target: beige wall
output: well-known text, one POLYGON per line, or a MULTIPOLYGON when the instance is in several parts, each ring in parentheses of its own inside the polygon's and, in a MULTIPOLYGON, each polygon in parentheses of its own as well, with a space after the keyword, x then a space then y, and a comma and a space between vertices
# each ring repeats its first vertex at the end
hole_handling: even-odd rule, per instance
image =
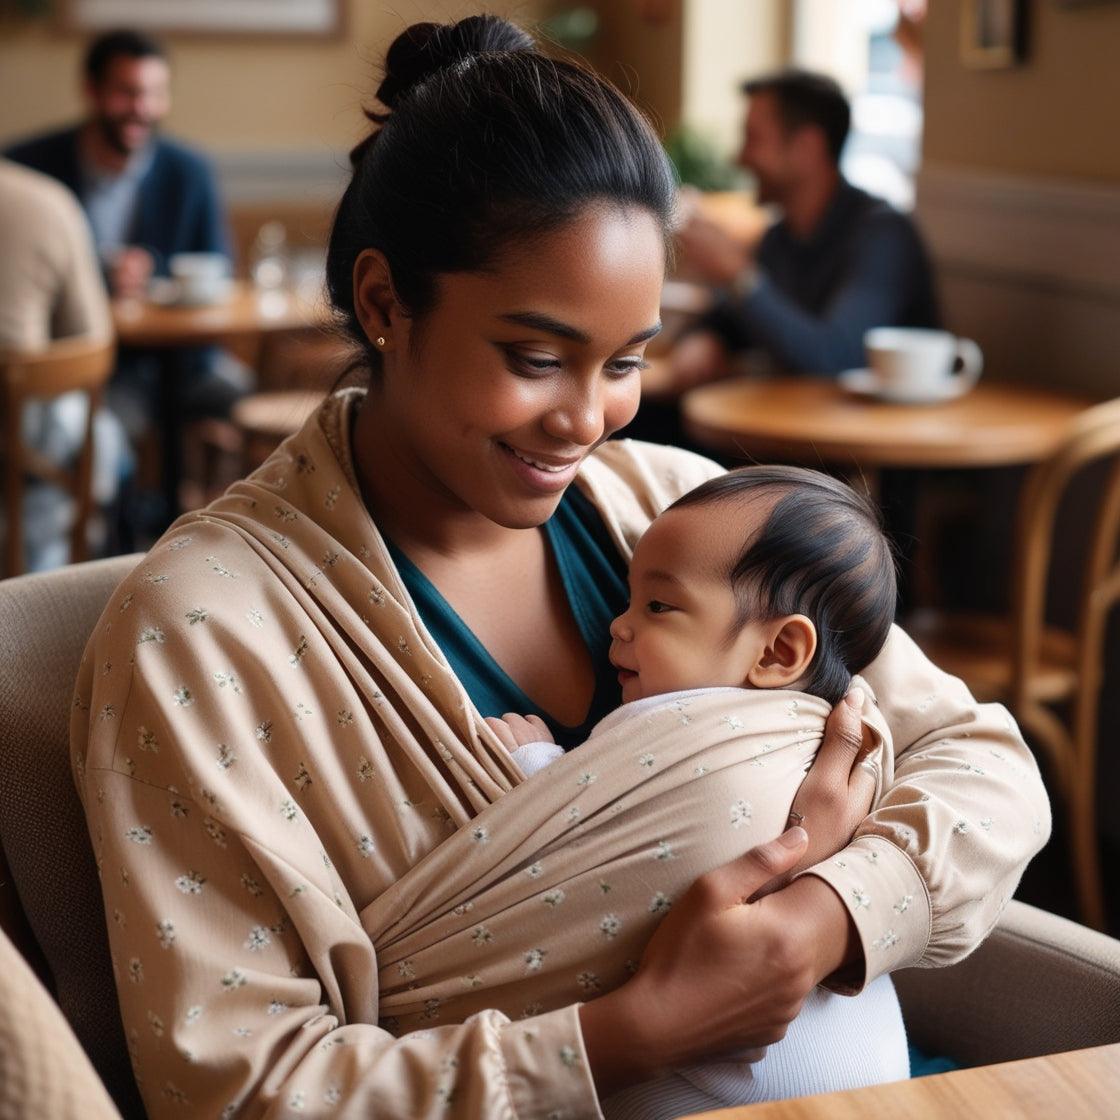
POLYGON ((1052 0, 1028 0, 1029 50, 1023 64, 1009 70, 970 70, 959 64, 959 21, 963 0, 935 0, 929 6, 927 29, 924 160, 1005 173, 1120 181, 1120 6, 1116 3, 1067 8, 1052 0))
MULTIPOLYGON (((346 151, 364 132, 363 104, 368 104, 376 85, 374 70, 390 40, 407 24, 419 19, 449 19, 479 10, 480 5, 462 0, 346 0, 349 10, 347 34, 342 40, 177 37, 169 40, 174 60, 174 108, 167 127, 177 135, 214 151, 311 150, 346 151)), ((0 141, 73 119, 81 111, 78 71, 83 42, 79 37, 55 33, 47 20, 17 21, 0 20, 0 141)), ((487 0, 486 9, 531 23, 544 5, 538 2, 487 0)))

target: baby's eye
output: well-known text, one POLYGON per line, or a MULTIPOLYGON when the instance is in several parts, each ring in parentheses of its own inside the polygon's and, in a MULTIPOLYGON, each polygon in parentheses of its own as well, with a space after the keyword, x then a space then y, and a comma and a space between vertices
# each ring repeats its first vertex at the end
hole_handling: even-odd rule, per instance
POLYGON ((650 613, 655 614, 664 613, 673 609, 670 605, 658 600, 652 600, 647 603, 647 609, 650 613))

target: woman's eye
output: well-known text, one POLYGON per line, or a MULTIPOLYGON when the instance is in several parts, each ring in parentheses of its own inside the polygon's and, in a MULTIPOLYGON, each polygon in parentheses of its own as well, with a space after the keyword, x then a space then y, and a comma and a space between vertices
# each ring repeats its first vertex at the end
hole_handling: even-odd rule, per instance
POLYGON ((606 368, 608 372, 617 377, 624 377, 632 372, 645 370, 649 368, 649 362, 641 358, 632 358, 628 359, 622 359, 608 363, 606 368))
POLYGON ((524 376, 537 376, 551 372, 560 368, 560 363, 557 358, 542 354, 529 354, 512 351, 507 351, 508 360, 514 372, 524 376))

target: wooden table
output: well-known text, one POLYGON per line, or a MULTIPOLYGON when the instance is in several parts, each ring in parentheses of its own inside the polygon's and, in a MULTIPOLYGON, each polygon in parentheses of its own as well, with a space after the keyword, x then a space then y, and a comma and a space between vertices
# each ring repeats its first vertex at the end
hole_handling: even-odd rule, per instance
POLYGON ((168 305, 137 299, 118 299, 112 303, 112 316, 119 346, 159 350, 162 355, 159 416, 162 460, 162 487, 168 523, 178 514, 182 470, 181 409, 179 398, 181 348, 208 345, 260 344, 269 335, 322 328, 331 322, 329 309, 318 293, 281 290, 258 291, 244 282, 236 282, 228 300, 205 306, 168 305))
POLYGON ((725 454, 786 460, 810 466, 825 463, 873 470, 884 467, 972 468, 1031 464, 1048 456, 1063 438, 1075 416, 1094 402, 1087 399, 1014 385, 983 381, 971 392, 951 402, 933 405, 893 405, 848 394, 832 381, 813 378, 780 378, 764 380, 731 379, 691 390, 681 399, 685 428, 695 440, 725 454))
POLYGON ((724 1120, 959 1120, 962 1116, 998 1120, 1013 1117, 1019 1120, 1099 1120, 1120 1115, 1120 1044, 970 1069, 862 1089, 793 1099, 704 1113, 705 1118, 724 1120))

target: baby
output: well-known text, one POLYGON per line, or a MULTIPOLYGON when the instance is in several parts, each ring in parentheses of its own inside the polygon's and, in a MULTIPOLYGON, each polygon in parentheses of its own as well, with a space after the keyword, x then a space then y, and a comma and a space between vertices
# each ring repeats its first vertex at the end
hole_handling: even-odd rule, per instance
MULTIPOLYGON (((676 695, 718 688, 795 689, 837 704, 848 691, 852 675, 875 659, 886 640, 896 608, 895 563, 873 504, 842 483, 818 472, 790 467, 752 466, 721 475, 681 497, 652 523, 636 545, 629 572, 630 606, 611 624, 611 663, 617 668, 624 706, 594 729, 642 714, 676 695)), ((607 1118, 663 1117, 899 1079, 909 1075, 905 1035, 897 999, 889 977, 879 977, 854 999, 815 991, 781 1043, 771 1046, 759 1062, 700 1065, 617 1095, 604 1105, 607 1118)), ((511 715, 488 721, 528 777, 563 755, 539 717, 511 715)))

